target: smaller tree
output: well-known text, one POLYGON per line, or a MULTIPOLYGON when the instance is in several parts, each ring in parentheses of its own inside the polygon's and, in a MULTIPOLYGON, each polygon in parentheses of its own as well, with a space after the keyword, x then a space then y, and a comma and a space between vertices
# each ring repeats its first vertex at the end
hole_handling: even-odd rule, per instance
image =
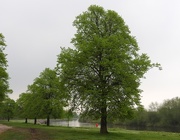
POLYGON ((23 93, 21 94, 20 94, 19 98, 16 103, 17 104, 16 113, 19 118, 25 118, 25 122, 26 124, 28 120, 26 119, 31 118, 35 117, 33 116, 37 116, 36 114, 38 113, 34 111, 34 103, 35 105, 34 99, 35 99, 37 98, 33 98, 33 95, 29 93, 23 93))
POLYGON ((10 119, 14 117, 16 105, 15 101, 7 97, 2 103, 1 110, 1 115, 3 118, 8 120, 9 122, 10 120, 10 119))
POLYGON ((33 94, 34 97, 36 101, 35 100, 34 109, 33 113, 34 112, 38 111, 40 116, 46 116, 47 120, 47 126, 51 125, 50 124, 50 117, 59 118, 63 115, 60 114, 63 114, 63 107, 66 106, 66 96, 61 90, 61 85, 58 77, 55 71, 48 68, 46 68, 40 75, 39 77, 35 79, 33 84, 28 87, 28 91, 33 94))
POLYGON ((67 114, 65 114, 68 120, 68 128, 69 126, 69 122, 72 117, 73 119, 73 113, 71 109, 68 109, 65 113, 67 114))

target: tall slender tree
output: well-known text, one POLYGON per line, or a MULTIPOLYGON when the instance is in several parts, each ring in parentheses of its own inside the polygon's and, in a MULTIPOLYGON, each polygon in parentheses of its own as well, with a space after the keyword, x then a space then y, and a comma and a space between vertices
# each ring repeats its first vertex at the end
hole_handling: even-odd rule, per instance
POLYGON ((132 36, 128 27, 123 20, 115 11, 109 10, 105 10, 101 7, 93 5, 88 8, 88 10, 77 16, 73 24, 77 28, 77 32, 72 40, 75 48, 69 48, 67 49, 63 48, 58 58, 58 65, 61 78, 61 81, 66 89, 70 92, 74 106, 81 108, 83 112, 90 116, 101 119, 100 125, 101 123, 100 133, 108 133, 107 126, 107 122, 108 118, 114 119, 131 117, 135 106, 141 106, 140 101, 140 95, 141 91, 139 88, 140 84, 140 80, 149 69, 155 66, 159 66, 159 64, 152 63, 147 55, 138 53, 139 49, 136 39, 132 36))
POLYGON ((0 34, 0 101, 4 100, 6 94, 11 92, 11 90, 9 90, 9 84, 8 82, 9 76, 7 72, 8 63, 6 58, 6 54, 4 52, 6 46, 3 34, 1 32, 0 34))

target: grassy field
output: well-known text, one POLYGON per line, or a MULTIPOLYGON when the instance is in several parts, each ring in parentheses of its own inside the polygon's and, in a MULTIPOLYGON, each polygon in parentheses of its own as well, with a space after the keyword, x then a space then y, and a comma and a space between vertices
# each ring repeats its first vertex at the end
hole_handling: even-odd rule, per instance
POLYGON ((143 131, 136 131, 120 129, 109 129, 110 134, 104 135, 99 134, 99 129, 97 128, 78 128, 58 127, 49 127, 41 125, 37 125, 20 123, 12 122, 9 123, 4 121, 0 123, 3 124, 14 127, 12 129, 8 130, 0 135, 0 140, 180 140, 180 134, 178 133, 157 132, 143 131))

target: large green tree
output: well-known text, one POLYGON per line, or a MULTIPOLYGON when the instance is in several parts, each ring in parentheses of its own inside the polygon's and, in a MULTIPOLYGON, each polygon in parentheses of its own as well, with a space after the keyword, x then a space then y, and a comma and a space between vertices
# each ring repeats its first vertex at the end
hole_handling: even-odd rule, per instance
POLYGON ((126 118, 131 117, 134 107, 140 106, 140 95, 141 91, 139 88, 141 79, 148 70, 153 67, 159 64, 152 64, 147 54, 138 54, 139 48, 135 38, 131 34, 129 29, 122 18, 114 11, 110 10, 105 10, 101 7, 93 5, 88 8, 88 10, 77 16, 73 24, 77 29, 77 32, 72 40, 74 47, 73 49, 69 48, 63 48, 58 58, 58 66, 62 82, 67 90, 71 95, 75 107, 80 107, 87 115, 101 119, 100 125, 101 123, 100 133, 108 133, 107 126, 107 119, 126 118))
POLYGON ((31 110, 35 116, 34 116, 35 118, 39 116, 43 117, 44 115, 47 119, 47 124, 49 127, 50 123, 50 117, 58 118, 62 117, 63 109, 63 107, 67 105, 66 102, 67 102, 66 97, 66 95, 62 92, 61 88, 61 84, 57 75, 55 71, 48 68, 47 68, 42 72, 41 72, 39 77, 35 79, 33 84, 28 87, 28 92, 32 94, 33 94, 32 99, 33 104, 31 108, 31 110))
POLYGON ((7 63, 6 54, 4 52, 6 46, 3 34, 0 33, 0 101, 2 101, 5 97, 6 94, 10 92, 9 88, 9 84, 8 81, 9 77, 7 71, 7 65, 8 67, 7 63))

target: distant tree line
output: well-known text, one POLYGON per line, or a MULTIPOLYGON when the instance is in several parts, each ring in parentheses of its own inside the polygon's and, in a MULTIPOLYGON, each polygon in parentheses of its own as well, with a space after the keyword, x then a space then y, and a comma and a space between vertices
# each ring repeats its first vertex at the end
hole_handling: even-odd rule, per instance
MULTIPOLYGON (((174 98, 165 100, 162 104, 154 103, 149 104, 149 109, 142 109, 144 108, 134 110, 134 118, 132 119, 121 120, 121 118, 118 119, 122 121, 112 121, 108 120, 109 123, 118 125, 129 126, 138 128, 139 127, 144 128, 149 127, 157 129, 160 128, 168 128, 169 131, 174 131, 175 129, 179 131, 180 131, 180 100, 179 96, 174 98)), ((53 118, 70 118, 74 116, 77 117, 77 114, 72 112, 71 110, 63 110, 61 101, 58 106, 52 106, 52 108, 49 104, 53 104, 53 100, 47 105, 45 107, 46 102, 41 100, 42 101, 37 104, 35 100, 38 102, 38 98, 33 98, 33 94, 31 93, 22 93, 19 98, 16 102, 10 98, 6 98, 0 105, 1 106, 0 111, 0 119, 5 119, 9 121, 11 119, 25 119, 26 122, 28 118, 29 119, 34 119, 34 123, 37 124, 36 119, 48 118, 48 116, 53 118), (53 110, 51 111, 48 110, 53 110)), ((82 113, 81 112, 80 121, 85 122, 98 122, 101 120, 92 120, 92 118, 82 113)))
POLYGON ((180 99, 179 97, 175 97, 175 98, 165 100, 162 104, 155 103, 151 103, 148 110, 146 109, 139 110, 135 110, 135 117, 131 120, 127 120, 120 124, 131 126, 147 127, 161 128, 165 128, 169 130, 170 131, 174 131, 175 129, 179 131, 180 131, 180 99))

